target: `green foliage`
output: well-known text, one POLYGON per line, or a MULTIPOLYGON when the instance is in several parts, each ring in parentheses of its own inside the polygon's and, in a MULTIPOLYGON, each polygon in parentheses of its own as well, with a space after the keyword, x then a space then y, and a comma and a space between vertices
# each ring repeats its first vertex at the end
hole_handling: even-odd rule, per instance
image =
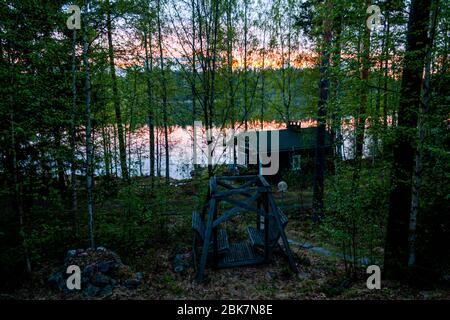
POLYGON ((343 254, 347 256, 349 271, 353 272, 361 266, 361 258, 368 258, 367 263, 382 263, 382 249, 384 242, 385 223, 387 215, 387 207, 389 192, 389 186, 388 171, 383 167, 364 166, 360 173, 359 183, 355 190, 353 178, 354 167, 342 164, 337 175, 327 181, 326 206, 327 210, 326 217, 321 226, 324 239, 331 239, 343 254))
MULTIPOLYGON (((382 30, 371 34, 368 81, 361 80, 361 68, 365 58, 361 45, 364 37, 366 1, 334 0, 332 9, 327 6, 330 1, 306 1, 276 0, 265 6, 256 1, 245 1, 249 14, 244 17, 244 1, 203 1, 205 12, 218 13, 217 37, 204 33, 214 30, 210 15, 194 13, 196 36, 198 70, 193 73, 190 66, 191 24, 190 1, 162 1, 162 25, 166 88, 162 86, 156 25, 156 10, 150 1, 111 1, 120 104, 127 146, 134 145, 128 134, 147 125, 150 111, 154 113, 154 126, 189 125, 208 116, 216 126, 233 124, 242 128, 243 119, 284 122, 288 120, 316 118, 319 75, 317 54, 321 48, 324 22, 342 23, 340 32, 334 27, 329 50, 332 62, 326 74, 330 84, 327 108, 327 127, 334 131, 343 120, 344 135, 349 141, 354 139, 353 119, 358 116, 367 121, 365 136, 371 152, 359 168, 358 160, 329 158, 338 167, 326 173, 325 198, 325 219, 320 227, 322 237, 348 256, 348 271, 355 272, 358 262, 350 257, 366 257, 378 263, 382 261, 389 198, 393 146, 402 134, 416 137, 416 127, 399 128, 397 119, 405 44, 406 17, 402 0, 379 3, 387 21, 382 30), (151 37, 152 69, 147 73, 142 50, 144 32, 151 37), (305 53, 295 51, 303 45, 304 36, 316 46, 305 53), (167 89, 167 124, 163 117, 163 89, 167 89), (248 50, 249 67, 245 71, 242 64, 244 47, 248 50), (217 50, 216 64, 210 64, 212 50, 217 50), (227 54, 232 54, 233 73, 229 69, 227 54), (367 101, 362 109, 361 92, 366 92, 367 101), (259 69, 263 53, 267 66, 259 69), (293 62, 315 63, 310 68, 293 62), (200 50, 199 38, 207 42, 200 50), (200 24, 209 26, 199 33, 200 24), (206 77, 203 68, 210 68, 206 77)), ((0 272, 2 283, 15 274, 20 277, 28 259, 33 267, 61 257, 67 249, 88 246, 85 151, 85 69, 82 62, 82 32, 77 32, 75 39, 76 59, 72 66, 73 32, 66 29, 66 1, 7 0, 0 5, 0 196, 0 272), (72 163, 76 165, 77 207, 73 207, 72 183, 69 178, 72 163), (75 71, 75 109, 72 105, 72 67, 75 71), (75 128, 75 151, 70 144, 71 128, 75 128)), ((206 191, 207 170, 190 181, 179 181, 176 188, 158 178, 141 177, 148 150, 148 143, 141 147, 139 160, 133 161, 133 154, 127 159, 133 179, 123 182, 118 172, 117 120, 112 101, 113 94, 105 29, 106 1, 90 1, 90 12, 83 6, 83 23, 89 42, 87 57, 91 64, 92 108, 92 128, 95 136, 94 225, 96 243, 117 250, 124 255, 172 242, 185 246, 190 242, 189 219, 193 208, 201 209, 206 191), (172 222, 174 214, 183 217, 181 226, 172 222)), ((448 115, 449 100, 448 43, 448 6, 443 5, 439 14, 438 28, 432 52, 432 64, 430 108, 422 117, 426 135, 424 141, 414 140, 415 146, 423 146, 424 153, 417 236, 418 261, 422 267, 441 273, 448 269, 450 223, 448 215, 450 187, 448 115)), ((287 171, 281 176, 293 189, 309 187, 313 178, 314 155, 302 160, 302 172, 287 171)), ((165 276, 164 280, 177 294, 182 292, 165 276)))

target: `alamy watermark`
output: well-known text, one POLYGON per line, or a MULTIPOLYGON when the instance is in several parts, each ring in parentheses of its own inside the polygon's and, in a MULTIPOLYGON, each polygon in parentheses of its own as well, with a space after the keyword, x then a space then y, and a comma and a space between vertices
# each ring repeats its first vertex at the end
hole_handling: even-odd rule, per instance
POLYGON ((377 289, 381 289, 381 270, 379 266, 377 265, 371 265, 367 268, 366 272, 371 275, 367 278, 366 285, 369 290, 377 289))
POLYGON ((366 13, 368 14, 372 14, 367 18, 366 22, 367 28, 372 31, 375 29, 379 28, 381 25, 381 16, 382 16, 380 7, 376 5, 371 5, 367 8, 366 13))
POLYGON ((71 265, 67 268, 66 273, 71 275, 66 279, 66 285, 69 290, 81 290, 81 271, 79 266, 75 265, 71 265))
POLYGON ((71 14, 71 15, 67 20, 66 24, 68 29, 71 30, 80 30, 81 28, 81 10, 79 6, 75 5, 72 5, 68 7, 67 13, 71 14))

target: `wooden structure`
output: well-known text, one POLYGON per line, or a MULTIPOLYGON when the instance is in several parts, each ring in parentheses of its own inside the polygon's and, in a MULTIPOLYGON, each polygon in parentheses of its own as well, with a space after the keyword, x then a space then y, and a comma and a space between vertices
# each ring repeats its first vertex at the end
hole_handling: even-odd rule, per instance
MULTIPOLYGON (((255 131, 257 143, 257 147, 246 152, 250 154, 256 152, 255 157, 259 157, 260 153, 267 151, 276 152, 279 154, 279 169, 277 174, 264 176, 266 180, 272 183, 278 183, 282 178, 283 173, 290 171, 301 173, 303 179, 312 174, 314 169, 314 162, 317 133, 317 127, 308 127, 302 128, 300 122, 290 121, 285 129, 262 131, 255 131), (272 131, 277 131, 279 139, 278 143, 278 147, 272 147, 271 134, 272 131), (263 131, 267 136, 267 144, 264 149, 260 144, 260 136, 263 131)), ((331 156, 328 159, 332 159, 333 149, 332 136, 330 132, 326 130, 325 137, 325 153, 331 156)), ((257 172, 258 168, 258 164, 250 164, 246 163, 247 166, 257 172)), ((240 152, 246 153, 244 145, 239 145, 240 152)), ((248 131, 240 134, 243 135, 249 134, 248 131)), ((326 166, 331 166, 333 162, 329 162, 326 166)))
POLYGON ((192 228, 194 232, 193 245, 193 258, 197 273, 196 278, 199 282, 203 280, 205 269, 208 263, 216 268, 236 267, 264 263, 270 260, 275 249, 280 249, 287 258, 292 271, 298 272, 297 268, 292 255, 284 229, 288 221, 286 217, 276 205, 271 191, 271 187, 262 176, 224 176, 210 178, 207 197, 201 213, 194 212, 192 219, 192 228), (229 244, 227 232, 220 225, 244 211, 255 213, 255 226, 247 226, 248 240, 229 244), (220 212, 221 203, 225 203, 232 206, 220 212))

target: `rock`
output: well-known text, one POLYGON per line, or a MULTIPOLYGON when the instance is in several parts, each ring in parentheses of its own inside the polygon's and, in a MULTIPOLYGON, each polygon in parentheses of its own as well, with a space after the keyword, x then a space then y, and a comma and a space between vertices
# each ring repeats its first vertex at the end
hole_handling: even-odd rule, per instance
POLYGON ((82 272, 82 278, 90 279, 94 274, 95 270, 95 266, 92 264, 88 264, 90 265, 85 266, 82 272))
POLYGON ((66 254, 66 256, 64 260, 65 267, 66 266, 67 266, 71 264, 72 263, 69 263, 71 260, 77 256, 77 250, 68 250, 66 254))
POLYGON ((93 279, 92 283, 97 286, 102 287, 107 285, 110 284, 111 278, 100 272, 97 272, 93 278, 93 279))
POLYGON ((111 268, 111 271, 116 272, 119 270, 120 270, 120 268, 124 265, 120 262, 113 262, 110 268, 111 268))
POLYGON ((108 273, 108 272, 113 270, 116 265, 117 264, 113 261, 104 261, 97 264, 98 270, 103 273, 108 273))
POLYGON ((57 288, 61 291, 67 294, 72 294, 76 290, 69 290, 66 285, 66 277, 65 270, 68 265, 78 265, 82 270, 81 275, 82 293, 86 298, 100 296, 104 297, 112 295, 113 291, 117 286, 122 285, 129 289, 135 289, 142 283, 144 276, 143 272, 134 273, 130 267, 122 263, 119 256, 115 253, 103 247, 98 248, 80 249, 75 250, 71 249, 66 252, 66 256, 64 260, 64 264, 61 269, 57 269, 48 279, 49 284, 57 288))
POLYGON ((139 286, 141 281, 137 280, 139 279, 133 278, 135 279, 130 279, 126 280, 124 285, 129 289, 135 289, 139 286))
POLYGON ((191 264, 190 254, 176 254, 173 261, 173 268, 174 272, 178 273, 182 273, 183 272, 189 268, 191 264))
POLYGON ((269 272, 266 272, 265 276, 267 280, 273 280, 276 276, 273 272, 267 271, 269 272))
POLYGON ((100 295, 104 296, 108 296, 112 295, 114 288, 112 285, 108 285, 106 286, 101 290, 100 295))
POLYGON ((174 272, 179 273, 183 272, 185 269, 183 265, 175 265, 174 270, 174 272))
POLYGON ((63 276, 62 272, 56 272, 52 274, 48 279, 49 284, 62 290, 66 288, 66 282, 63 276))
POLYGON ((77 254, 77 250, 68 250, 66 255, 66 259, 69 259, 76 256, 77 254))
POLYGON ((95 297, 100 291, 101 290, 97 287, 91 284, 89 284, 86 288, 84 292, 85 295, 89 297, 95 297))
POLYGON ((49 283, 53 285, 58 283, 61 278, 62 280, 62 273, 60 272, 56 272, 54 273, 53 273, 49 276, 48 281, 49 283))
POLYGON ((310 274, 304 272, 300 272, 297 274, 297 278, 301 280, 305 280, 310 279, 310 274))

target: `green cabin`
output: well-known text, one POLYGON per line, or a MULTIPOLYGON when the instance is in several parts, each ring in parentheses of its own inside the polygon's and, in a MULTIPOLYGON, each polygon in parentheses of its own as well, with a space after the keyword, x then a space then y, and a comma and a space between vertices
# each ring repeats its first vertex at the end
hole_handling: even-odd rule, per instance
MULTIPOLYGON (((273 130, 263 131, 256 131, 257 149, 250 147, 248 152, 246 147, 239 149, 246 153, 245 163, 250 171, 259 171, 259 166, 266 167, 271 165, 260 165, 260 155, 266 153, 268 157, 271 157, 271 152, 278 151, 279 155, 279 165, 277 173, 272 175, 264 175, 265 178, 272 183, 278 182, 287 174, 303 176, 307 181, 312 176, 314 169, 314 162, 317 133, 317 127, 313 127, 301 128, 301 123, 292 121, 288 125, 286 129, 277 130, 279 140, 278 147, 272 150, 272 134, 273 130), (250 161, 252 157, 258 162, 250 161), (266 148, 262 147, 264 142, 266 143, 266 148), (261 136, 264 131, 265 137, 261 136)), ((332 158, 333 149, 332 136, 330 132, 326 130, 325 137, 325 152, 328 159, 332 158)), ((252 141, 250 138, 246 141, 252 141)), ((249 145, 255 145, 250 142, 249 145)))

